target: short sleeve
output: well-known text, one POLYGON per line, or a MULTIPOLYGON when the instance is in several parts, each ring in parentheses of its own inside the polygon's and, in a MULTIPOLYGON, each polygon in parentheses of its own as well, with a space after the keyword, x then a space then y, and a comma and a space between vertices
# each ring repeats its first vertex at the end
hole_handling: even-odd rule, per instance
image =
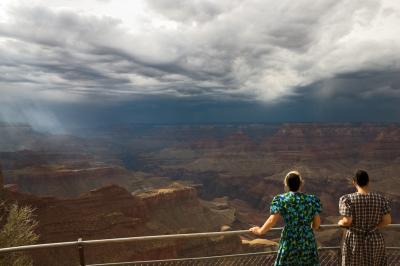
POLYGON ((384 202, 382 208, 382 215, 387 215, 385 214, 391 213, 390 199, 389 201, 388 199, 384 197, 383 200, 384 202))
POLYGON ((321 213, 322 211, 322 206, 321 202, 319 198, 315 196, 313 196, 314 207, 313 216, 314 216, 321 213))
POLYGON ((270 214, 282 213, 281 212, 281 203, 280 196, 275 196, 272 201, 270 207, 270 214))
POLYGON ((350 198, 346 197, 347 196, 342 196, 339 201, 339 211, 340 215, 348 217, 351 217, 352 215, 352 211, 350 198))

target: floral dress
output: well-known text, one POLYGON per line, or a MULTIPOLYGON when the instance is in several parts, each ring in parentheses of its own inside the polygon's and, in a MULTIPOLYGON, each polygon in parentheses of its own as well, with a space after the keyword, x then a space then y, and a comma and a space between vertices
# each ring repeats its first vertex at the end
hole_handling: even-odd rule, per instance
POLYGON ((319 199, 315 196, 297 192, 290 192, 275 196, 270 207, 270 213, 274 214, 278 213, 284 218, 285 226, 282 232, 276 261, 275 262, 275 266, 285 266, 296 265, 309 266, 319 265, 319 261, 316 241, 315 240, 314 233, 311 227, 311 223, 315 215, 319 214, 321 211, 321 204, 319 199))

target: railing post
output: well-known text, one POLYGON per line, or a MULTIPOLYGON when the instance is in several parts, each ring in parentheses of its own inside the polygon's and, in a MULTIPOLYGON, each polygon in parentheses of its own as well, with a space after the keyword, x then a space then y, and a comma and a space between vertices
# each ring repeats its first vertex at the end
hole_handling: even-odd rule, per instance
POLYGON ((80 264, 78 265, 83 266, 87 265, 85 263, 84 246, 82 242, 82 238, 79 238, 78 241, 78 248, 79 258, 80 264))
POLYGON ((341 231, 342 229, 342 236, 340 241, 338 254, 339 256, 338 260, 338 264, 339 266, 342 265, 342 254, 344 243, 345 236, 346 234, 346 229, 345 231, 342 227, 341 231))

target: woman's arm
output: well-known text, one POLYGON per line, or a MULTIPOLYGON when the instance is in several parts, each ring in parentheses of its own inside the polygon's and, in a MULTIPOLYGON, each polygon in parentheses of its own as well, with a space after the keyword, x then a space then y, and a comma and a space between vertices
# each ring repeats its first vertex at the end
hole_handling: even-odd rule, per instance
POLYGON ((320 215, 318 214, 316 215, 315 215, 311 224, 311 227, 315 230, 319 229, 321 222, 320 215))
POLYGON ((391 214, 389 213, 384 215, 383 215, 381 220, 380 222, 377 226, 377 228, 381 228, 390 224, 391 222, 391 214))
POLYGON ((349 227, 352 223, 352 217, 348 216, 343 216, 342 219, 341 218, 338 222, 338 225, 342 227, 349 227))
POLYGON ((249 229, 251 232, 257 235, 262 235, 266 233, 268 231, 276 224, 280 217, 281 217, 279 213, 274 213, 276 214, 271 214, 262 227, 260 227, 256 226, 249 229))

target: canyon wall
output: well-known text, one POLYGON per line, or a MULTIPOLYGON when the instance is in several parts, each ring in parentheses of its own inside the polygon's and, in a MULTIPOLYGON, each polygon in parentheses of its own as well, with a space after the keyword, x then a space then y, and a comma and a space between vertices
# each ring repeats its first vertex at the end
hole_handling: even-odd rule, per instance
MULTIPOLYGON (((254 138, 243 128, 222 139, 198 139, 190 145, 165 149, 161 152, 151 154, 152 163, 156 162, 159 167, 156 172, 174 179, 187 180, 203 184, 203 197, 210 198, 222 196, 228 196, 233 199, 240 199, 250 203, 254 207, 264 211, 268 206, 273 195, 283 192, 282 180, 286 173, 294 169, 298 169, 306 180, 305 191, 320 196, 324 206, 324 217, 338 216, 337 202, 341 195, 355 191, 348 180, 359 167, 368 171, 371 177, 371 189, 384 194, 393 201, 393 210, 399 209, 400 193, 400 129, 399 125, 359 124, 283 124, 270 134, 258 139, 254 138), (180 154, 192 154, 183 158, 180 154)), ((400 222, 400 213, 393 212, 394 221, 400 222)))
MULTIPOLYGON (((40 236, 40 243, 67 241, 75 241, 80 237, 86 240, 95 239, 191 232, 202 232, 219 230, 222 225, 229 225, 233 222, 233 218, 218 214, 203 205, 198 199, 194 188, 177 185, 155 191, 134 195, 122 188, 114 185, 110 185, 90 192, 73 199, 61 199, 46 197, 38 197, 17 192, 6 191, 6 198, 8 202, 16 201, 21 205, 28 205, 34 208, 39 225, 37 232, 40 236)), ((119 261, 129 261, 143 259, 152 259, 171 258, 201 254, 210 255, 240 251, 242 247, 239 238, 203 239, 188 242, 180 241, 164 241, 136 243, 114 244, 101 245, 87 248, 87 263, 95 263, 119 261)), ((60 248, 41 251, 31 252, 36 265, 72 265, 77 263, 77 248, 60 248)))

